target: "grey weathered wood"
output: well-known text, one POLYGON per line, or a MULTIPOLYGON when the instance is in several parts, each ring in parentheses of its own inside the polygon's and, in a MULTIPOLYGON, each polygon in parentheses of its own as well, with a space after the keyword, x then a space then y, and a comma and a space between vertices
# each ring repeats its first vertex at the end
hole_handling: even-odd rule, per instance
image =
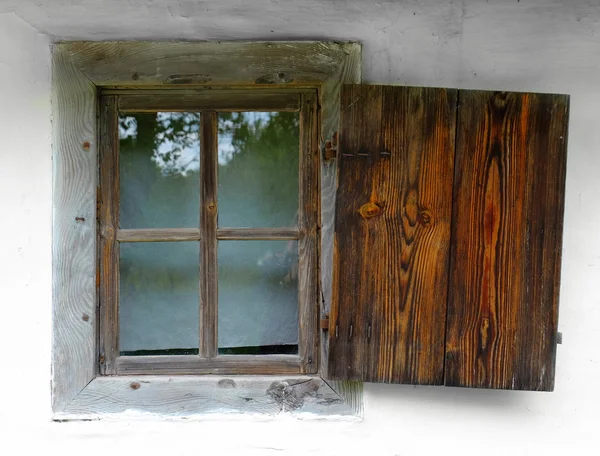
POLYGON ((347 43, 316 41, 294 42, 76 42, 59 44, 70 55, 74 64, 97 86, 159 86, 206 85, 289 86, 306 86, 317 87, 331 75, 339 71, 340 65, 354 49, 355 43, 347 43))
POLYGON ((100 133, 99 137, 100 179, 99 208, 98 212, 100 233, 99 244, 99 314, 100 318, 99 345, 99 369, 101 374, 110 375, 115 373, 114 361, 118 355, 119 324, 118 317, 119 285, 119 244, 116 237, 119 225, 119 161, 118 116, 116 96, 105 96, 100 98, 100 133))
POLYGON ((120 375, 135 374, 162 374, 166 375, 185 374, 224 374, 231 375, 240 374, 281 375, 301 373, 301 359, 296 355, 221 355, 211 358, 204 358, 192 355, 172 355, 170 356, 122 356, 117 358, 117 363, 116 373, 120 375))
MULTIPOLYGON (((335 159, 326 161, 321 155, 321 241, 320 260, 321 318, 328 316, 331 307, 332 287, 334 226, 335 214, 335 199, 337 184, 337 163, 335 159)), ((355 43, 348 46, 348 53, 336 73, 332 75, 325 81, 320 90, 321 120, 321 148, 324 149, 325 141, 332 138, 335 132, 339 131, 340 106, 340 95, 342 85, 348 83, 362 83, 362 49, 359 44, 355 43)), ((329 385, 350 405, 357 416, 363 417, 363 382, 349 381, 334 381, 328 380, 329 385)), ((320 351, 320 373, 323 378, 327 378, 328 338, 326 333, 321 332, 320 351)))
POLYGON ((52 303, 52 320, 53 324, 52 345, 52 407, 55 411, 63 408, 93 379, 96 371, 96 169, 97 158, 96 105, 96 88, 71 62, 64 50, 55 48, 53 53, 52 70, 52 103, 53 129, 52 148, 53 178, 52 303))
POLYGON ((299 295, 299 353, 302 363, 303 373, 314 373, 318 371, 319 364, 318 293, 318 273, 317 236, 318 228, 319 166, 318 115, 316 94, 303 94, 300 115, 300 155, 299 159, 300 175, 299 196, 300 204, 298 221, 300 230, 299 249, 298 281, 299 295))
POLYGON ((218 151, 218 124, 217 111, 206 111, 201 113, 200 138, 201 167, 203 171, 200 175, 201 182, 200 213, 201 244, 200 297, 200 354, 204 357, 210 358, 217 355, 218 345, 217 330, 218 326, 217 287, 218 273, 217 240, 216 236, 217 226, 217 181, 218 151))
POLYGON ((363 388, 363 381, 340 381, 324 380, 344 401, 352 410, 355 416, 363 418, 364 413, 363 388))
POLYGON ((347 404, 319 377, 297 376, 286 377, 276 376, 267 377, 245 376, 228 377, 210 376, 125 376, 121 377, 98 377, 63 411, 54 415, 55 420, 63 421, 89 419, 118 418, 129 420, 138 417, 169 419, 200 419, 215 416, 244 414, 250 416, 257 415, 270 416, 281 415, 305 419, 312 418, 320 419, 329 416, 339 419, 357 420, 354 408, 347 404))
POLYGON ((164 242, 187 241, 196 241, 200 240, 200 229, 194 228, 151 228, 149 229, 119 229, 117 232, 117 240, 120 242, 164 242))
MULTIPOLYGON (((327 114, 332 106, 337 110, 337 91, 341 82, 360 82, 360 45, 356 43, 151 43, 147 42, 95 43, 59 43, 53 47, 53 143, 54 183, 53 206, 53 335, 52 400, 55 417, 85 418, 92 408, 99 412, 94 417, 101 417, 110 408, 105 398, 119 397, 115 390, 124 380, 114 377, 94 378, 98 360, 96 345, 95 240, 96 176, 97 172, 95 86, 122 91, 144 87, 150 94, 153 86, 178 91, 187 88, 210 90, 214 87, 271 89, 276 85, 278 90, 302 92, 308 88, 318 88, 323 108, 322 138, 330 137, 328 130, 333 118, 327 114), (215 69, 211 82, 204 83, 197 77, 162 78, 155 70, 150 77, 141 73, 134 79, 132 65, 140 63, 142 67, 161 67, 166 72, 189 65, 196 74, 199 59, 209 58, 202 52, 211 49, 209 53, 215 69), (214 52, 224 44, 241 49, 245 55, 242 62, 214 52), (92 396, 93 401, 83 413, 59 413, 79 393, 71 412, 92 396), (274 67, 289 68, 302 77, 290 82, 271 71, 274 67), (263 47, 270 47, 266 57, 260 55, 263 47), (109 84, 102 80, 103 75, 113 77, 109 84), (130 53, 139 51, 137 57, 130 53)), ((132 408, 168 415, 171 395, 154 390, 158 402, 154 408, 146 401, 135 404, 123 402, 124 410, 132 408)), ((330 382, 350 404, 362 403, 362 394, 356 383, 330 382)), ((204 377, 178 378, 203 391, 199 381, 213 380, 204 377)), ((335 176, 335 166, 322 168, 324 180, 335 176)), ((314 413, 322 415, 337 414, 331 407, 322 407, 314 413)), ((171 379, 161 377, 161 387, 173 392, 171 379)), ((362 413, 356 408, 350 410, 344 405, 349 416, 362 413)), ((249 411, 247 404, 241 409, 230 409, 232 413, 249 411)), ((187 396, 178 406, 193 405, 187 396)))
MULTIPOLYGON (((321 245, 320 258, 321 318, 325 319, 328 315, 331 307, 333 259, 334 221, 335 219, 335 199, 337 184, 337 163, 335 159, 326 161, 321 155, 321 245)), ((336 73, 330 76, 320 90, 321 118, 321 148, 324 149, 325 141, 333 138, 334 133, 339 130, 340 107, 340 94, 342 84, 351 83, 360 83, 362 79, 362 69, 361 46, 354 44, 336 73)), ((354 392, 357 396, 349 395, 353 402, 362 402, 362 385, 357 382, 350 382, 328 381, 335 390, 354 392)), ((327 379, 328 339, 327 334, 322 332, 320 350, 321 355, 320 372, 323 377, 327 379)))
POLYGON ((219 228, 217 231, 217 238, 220 240, 242 240, 246 239, 261 240, 295 240, 299 238, 299 232, 298 228, 219 228))
POLYGON ((180 93, 176 91, 157 93, 148 93, 141 91, 134 95, 127 94, 119 95, 119 110, 123 112, 152 112, 156 111, 179 112, 203 110, 230 111, 278 111, 289 112, 298 111, 300 107, 300 97, 298 93, 278 93, 274 91, 245 89, 247 90, 210 90, 180 93))

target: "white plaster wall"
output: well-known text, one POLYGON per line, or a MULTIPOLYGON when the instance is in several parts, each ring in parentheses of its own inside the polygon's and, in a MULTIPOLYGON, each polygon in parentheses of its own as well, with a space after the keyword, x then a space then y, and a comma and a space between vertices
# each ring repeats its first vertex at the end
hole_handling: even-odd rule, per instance
POLYGON ((125 454, 142 451, 146 454, 370 454, 375 455, 442 454, 598 454, 600 446, 600 184, 600 13, 599 1, 449 1, 347 2, 319 0, 279 2, 275 0, 168 1, 62 1, 6 0, 0 4, 0 12, 15 11, 31 25, 52 37, 47 38, 13 14, 0 14, 0 346, 0 437, 3 454, 125 454), (558 348, 556 390, 552 393, 507 392, 367 384, 365 419, 362 423, 299 422, 284 420, 253 422, 239 420, 195 423, 93 422, 56 424, 49 421, 51 266, 50 262, 51 188, 49 42, 53 37, 75 39, 155 38, 221 39, 310 38, 356 39, 364 43, 364 77, 369 82, 493 89, 561 92, 572 94, 560 317, 559 327, 566 341, 558 348))

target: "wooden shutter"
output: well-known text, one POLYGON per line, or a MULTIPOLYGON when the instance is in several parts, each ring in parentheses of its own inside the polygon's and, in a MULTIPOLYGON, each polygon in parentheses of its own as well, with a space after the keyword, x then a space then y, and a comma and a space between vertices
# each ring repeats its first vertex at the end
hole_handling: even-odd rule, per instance
POLYGON ((333 286, 329 330, 328 378, 415 384, 443 384, 444 342, 448 277, 457 92, 455 90, 358 85, 342 87, 339 149, 338 154, 339 171, 336 207, 333 286))
POLYGON ((461 91, 455 168, 454 201, 445 374, 445 385, 533 390, 553 390, 556 341, 567 138, 568 97, 556 95, 461 91))

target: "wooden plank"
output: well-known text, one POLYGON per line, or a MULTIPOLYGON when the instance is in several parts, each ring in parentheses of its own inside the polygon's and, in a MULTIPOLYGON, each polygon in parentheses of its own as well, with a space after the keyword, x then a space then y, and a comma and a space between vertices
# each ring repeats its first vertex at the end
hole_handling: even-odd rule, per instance
MULTIPOLYGON (((321 153, 321 168, 320 179, 321 199, 320 236, 321 240, 320 251, 320 318, 325 319, 329 314, 331 307, 333 259, 333 248, 335 209, 335 197, 337 186, 337 160, 326 161, 321 153)), ((323 151, 326 140, 333 138, 335 132, 339 132, 340 100, 341 87, 344 83, 362 83, 362 49, 359 43, 353 43, 337 72, 329 77, 323 84, 319 91, 321 111, 321 147, 323 151)), ((341 381, 327 380, 328 384, 350 405, 357 416, 363 416, 363 393, 362 382, 352 381, 341 381)), ((329 340, 326 332, 321 332, 320 343, 320 372, 323 377, 327 378, 329 340)))
POLYGON ((299 239, 299 232, 298 228, 219 228, 217 231, 217 238, 220 240, 243 240, 247 239, 258 240, 294 240, 299 239))
POLYGON ((318 86, 330 75, 336 72, 349 51, 355 44, 326 41, 254 42, 174 42, 170 41, 156 42, 122 42, 73 42, 60 44, 70 55, 76 66, 97 86, 117 86, 126 84, 132 87, 138 86, 225 85, 249 84, 268 87, 279 86, 318 86))
MULTIPOLYGON (((320 318, 325 319, 329 315, 331 307, 333 258, 334 223, 335 217, 335 198, 337 186, 337 160, 323 160, 325 155, 321 154, 320 191, 320 206, 321 210, 320 219, 320 234, 321 242, 319 256, 320 254, 320 318)), ((339 70, 328 78, 319 90, 321 113, 321 150, 324 151, 326 141, 332 139, 335 133, 339 131, 340 103, 340 96, 342 84, 349 83, 360 83, 362 79, 361 72, 362 65, 361 46, 356 44, 348 54, 339 70)), ((329 340, 326 333, 322 333, 320 345, 320 371, 325 378, 327 378, 329 340)), ((331 385, 335 387, 333 381, 329 380, 331 385)))
POLYGON ((117 358, 117 374, 121 375, 134 374, 161 374, 165 375, 214 374, 225 374, 229 375, 242 374, 281 375, 301 373, 301 361, 297 355, 221 355, 210 358, 203 358, 199 356, 187 355, 172 355, 170 356, 121 356, 117 358))
POLYGON ((356 420, 355 412, 319 377, 297 376, 285 377, 271 376, 259 377, 238 376, 234 378, 217 376, 146 376, 98 377, 61 413, 55 415, 54 419, 58 421, 122 418, 129 421, 134 417, 173 419, 205 419, 213 416, 221 418, 223 414, 248 416, 259 415, 268 416, 281 415, 303 419, 333 417, 337 420, 341 419, 356 420))
POLYGON ((209 358, 217 356, 218 346, 217 330, 218 326, 217 290, 218 270, 217 245, 217 177, 218 155, 218 119, 216 111, 206 111, 201 114, 200 134, 201 138, 200 148, 202 172, 200 176, 201 182, 200 214, 201 244, 200 295, 200 354, 204 357, 209 358))
POLYGON ((317 239, 319 206, 318 202, 319 194, 319 155, 317 94, 303 94, 300 115, 300 157, 299 161, 300 175, 299 198, 300 204, 298 221, 301 235, 299 241, 298 289, 299 295, 299 353, 302 364, 302 373, 314 373, 318 371, 319 362, 318 289, 318 268, 317 239))
POLYGON ((167 93, 147 93, 140 91, 134 95, 119 95, 119 111, 124 112, 151 112, 155 111, 180 112, 204 110, 227 111, 276 111, 291 112, 298 111, 300 106, 300 95, 296 93, 279 93, 271 91, 247 90, 221 90, 199 91, 193 93, 175 93, 171 91, 167 93))
POLYGON ((55 412, 62 409, 93 379, 97 368, 96 335, 97 322, 96 313, 96 205, 97 167, 96 94, 94 85, 75 67, 70 63, 68 56, 63 50, 54 47, 52 59, 52 115, 53 133, 52 142, 53 188, 52 200, 53 212, 52 269, 52 407, 55 412))
POLYGON ((196 241, 200 240, 200 229, 194 228, 152 228, 150 229, 119 229, 117 232, 117 241, 122 242, 165 242, 188 241, 196 241))
POLYGON ((445 385, 551 391, 554 385, 554 380, 566 160, 568 109, 569 97, 558 95, 461 91, 455 168, 453 228, 445 374, 445 385))
POLYGON ((100 233, 99 244, 99 302, 100 316, 99 361, 100 373, 104 375, 111 375, 115 373, 115 360, 118 355, 119 323, 118 319, 119 287, 119 246, 116 236, 119 225, 119 151, 117 98, 113 96, 105 96, 100 98, 100 185, 99 220, 100 233))
POLYGON ((456 91, 444 89, 354 85, 344 86, 341 97, 341 120, 339 160, 340 171, 336 205, 333 290, 329 334, 329 378, 394 383, 443 384, 445 314, 448 274, 456 109, 456 91))

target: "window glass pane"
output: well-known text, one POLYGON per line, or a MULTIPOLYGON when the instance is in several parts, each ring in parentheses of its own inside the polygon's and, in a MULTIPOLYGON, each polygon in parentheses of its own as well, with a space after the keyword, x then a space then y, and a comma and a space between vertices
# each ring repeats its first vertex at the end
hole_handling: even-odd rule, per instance
POLYGON ((219 352, 227 354, 250 354, 297 353, 298 335, 298 246, 296 241, 220 241, 218 247, 219 272, 218 283, 218 332, 219 352))
POLYGON ((199 156, 200 152, 199 137, 199 113, 174 113, 160 112, 158 113, 121 113, 119 118, 120 156, 120 228, 172 228, 195 227, 199 226, 199 156))
POLYGON ((219 114, 219 143, 218 160, 219 166, 218 177, 219 227, 291 227, 297 225, 299 174, 299 138, 298 113, 236 112, 219 114))
POLYGON ((120 297, 119 308, 120 348, 121 354, 135 355, 154 354, 198 354, 199 334, 199 242, 120 243, 120 297))

